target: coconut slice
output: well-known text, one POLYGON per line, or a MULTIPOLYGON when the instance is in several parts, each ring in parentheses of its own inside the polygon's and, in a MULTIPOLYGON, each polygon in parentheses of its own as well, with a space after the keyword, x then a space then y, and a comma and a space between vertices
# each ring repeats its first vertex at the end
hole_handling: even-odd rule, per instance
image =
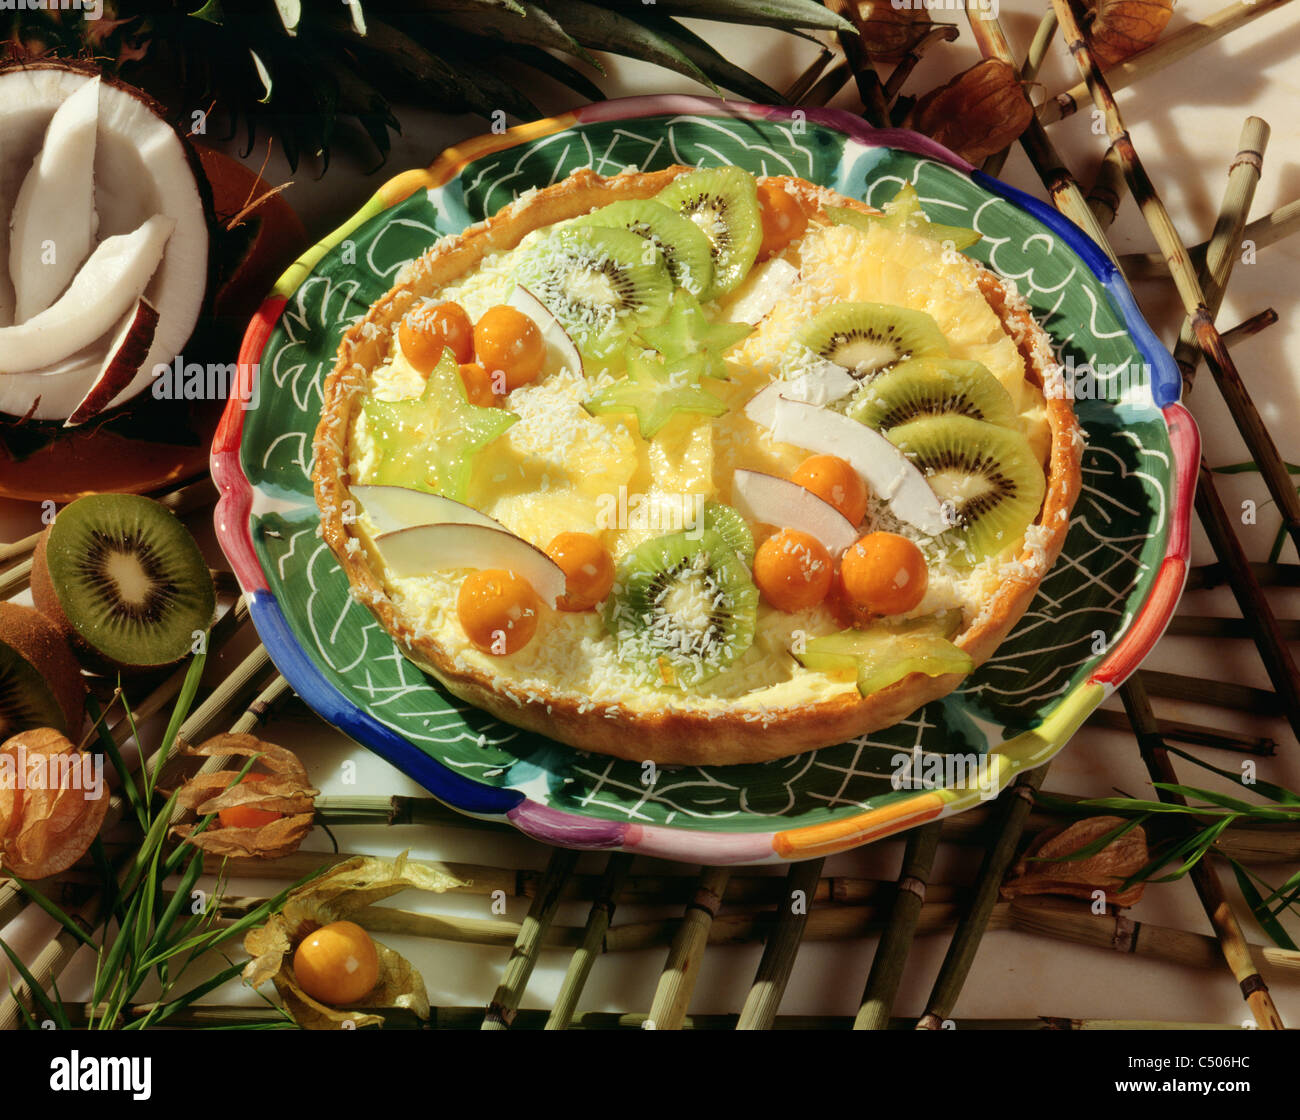
POLYGON ((509 570, 528 582, 542 599, 552 608, 566 589, 564 572, 547 554, 523 539, 502 529, 475 524, 444 523, 417 526, 379 535, 375 541, 389 575, 399 578, 418 578, 434 571, 452 569, 509 570))
POLYGON ((349 490, 381 535, 412 527, 441 524, 472 524, 505 531, 501 523, 468 505, 440 495, 395 485, 355 485, 349 490))
POLYGON ((538 326, 546 346, 547 355, 544 369, 549 372, 564 366, 582 376, 584 368, 581 356, 571 337, 553 313, 523 285, 516 285, 508 301, 508 305, 528 316, 538 326))
POLYGON ((23 182, 9 217, 11 239, 8 262, 15 296, 13 322, 24 322, 47 308, 61 295, 91 251, 99 221, 94 202, 94 158, 99 107, 100 81, 96 77, 82 86, 60 106, 50 121, 41 151, 23 182))
POLYGON ((84 396, 72 411, 65 423, 65 427, 78 426, 102 412, 117 395, 135 376, 152 346, 159 319, 158 310, 142 298, 127 316, 109 346, 108 352, 84 396))
POLYGON ((773 382, 750 398, 744 409, 745 415, 759 425, 769 428, 775 423, 775 411, 779 400, 783 398, 823 406, 839 400, 856 390, 861 383, 842 367, 820 358, 807 372, 791 379, 773 382))
MULTIPOLYGON (((110 334, 141 293, 160 313, 151 349, 133 379, 108 405, 113 408, 150 387, 154 367, 171 363, 191 336, 203 301, 208 275, 208 209, 197 163, 184 139, 167 121, 160 107, 140 91, 67 64, 41 62, 0 72, 0 263, 9 263, 9 218, 23 181, 41 153, 53 116, 69 99, 95 80, 99 83, 98 125, 93 153, 94 199, 100 240, 131 233, 156 215, 176 223, 160 262, 144 291, 122 301, 119 309, 93 337, 100 347, 98 353, 77 354, 79 364, 99 366, 107 351, 110 334)), ((37 419, 64 419, 83 397, 88 381, 78 391, 45 389, 37 419), (57 395, 69 410, 57 415, 47 410, 57 395)), ((13 323, 8 267, 0 266, 0 329, 13 323)), ((8 402, 28 391, 0 374, 0 398, 8 402)), ((38 371, 51 372, 83 347, 75 345, 38 371)), ((0 348, 0 371, 17 368, 0 348)))
POLYGON ((806 488, 789 480, 761 472, 737 468, 733 475, 731 504, 744 516, 752 520, 780 528, 793 529, 810 534, 823 544, 832 557, 838 556, 859 539, 858 529, 834 507, 806 488))
POLYGON ((782 258, 776 257, 755 268, 737 293, 725 315, 728 320, 756 325, 792 292, 800 275, 797 268, 782 258))
POLYGON ((937 536, 952 526, 940 500, 917 467, 881 434, 845 415, 806 403, 781 397, 776 403, 770 428, 773 439, 815 452, 838 456, 851 464, 863 478, 874 495, 887 502, 894 515, 930 536, 937 536))
POLYGON ((103 335, 139 300, 158 266, 175 224, 171 218, 155 215, 131 233, 108 238, 96 248, 63 295, 54 304, 29 320, 0 329, 0 358, 5 372, 26 372, 50 367, 103 335))

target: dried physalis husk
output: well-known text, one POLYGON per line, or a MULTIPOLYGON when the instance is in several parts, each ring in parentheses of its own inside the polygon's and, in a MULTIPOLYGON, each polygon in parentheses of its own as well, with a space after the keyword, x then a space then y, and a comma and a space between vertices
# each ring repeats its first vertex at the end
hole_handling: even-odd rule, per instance
POLYGON ((1096 62, 1104 69, 1114 65, 1151 46, 1157 41, 1172 16, 1173 0, 1089 0, 1090 15, 1085 30, 1089 48, 1096 62))
POLYGON ((55 729, 43 728, 20 733, 0 744, 0 867, 14 876, 39 880, 67 869, 85 854, 102 826, 110 797, 103 781, 102 758, 78 750, 71 741, 55 729))
POLYGON ((1033 117, 1033 109, 1025 95, 1018 71, 1000 59, 985 59, 919 99, 909 114, 907 125, 929 136, 972 163, 978 163, 988 156, 1004 149, 1020 136, 1033 117))
MULTIPOLYGON (((326 1006, 302 991, 293 975, 292 958, 299 943, 317 928, 346 918, 366 927, 364 911, 377 901, 410 888, 437 893, 465 885, 437 864, 408 862, 405 852, 391 861, 367 856, 348 859, 290 893, 282 910, 245 936, 244 947, 251 957, 243 972, 244 981, 254 988, 271 979, 290 1014, 300 1026, 310 1029, 340 1029, 348 1022, 354 1027, 382 1024, 382 1016, 326 1006)), ((363 1005, 372 1008, 408 1008, 424 1019, 430 1014, 427 995, 421 975, 397 953, 376 941, 380 978, 363 1005)))
POLYGON ((242 768, 197 774, 178 789, 178 805, 201 817, 242 806, 282 815, 256 826, 222 826, 215 822, 196 834, 194 821, 173 826, 172 833, 204 850, 223 856, 262 858, 277 858, 295 851, 312 828, 314 799, 319 792, 310 786, 305 768, 291 751, 245 734, 221 734, 197 746, 182 745, 183 753, 193 756, 257 758, 249 776, 256 774, 258 778, 237 783, 242 768))
POLYGON ((1140 825, 1121 835, 1093 855, 1077 860, 1064 859, 1124 824, 1124 819, 1116 816, 1095 816, 1080 820, 1066 827, 1045 830, 1036 837, 1016 864, 1001 889, 1003 897, 1009 899, 1040 894, 1063 895, 1091 899, 1097 889, 1105 892, 1107 902, 1114 906, 1132 906, 1143 896, 1144 883, 1137 883, 1122 892, 1118 889, 1126 879, 1150 862, 1145 833, 1140 825))
POLYGON ((859 39, 867 56, 875 61, 896 63, 923 38, 932 27, 931 15, 922 3, 897 8, 888 0, 863 0, 855 6, 855 23, 859 32, 859 39))

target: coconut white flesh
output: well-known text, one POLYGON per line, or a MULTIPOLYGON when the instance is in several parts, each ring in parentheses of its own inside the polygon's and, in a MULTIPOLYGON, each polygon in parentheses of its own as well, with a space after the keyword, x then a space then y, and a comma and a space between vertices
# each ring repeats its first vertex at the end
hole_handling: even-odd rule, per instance
POLYGON ((138 319, 138 312, 142 301, 138 301, 109 332, 99 339, 52 366, 38 372, 0 373, 0 412, 36 420, 58 420, 70 417, 105 373, 138 319))
POLYGON ((857 528, 835 508, 808 489, 789 480, 761 472, 737 468, 733 473, 732 504, 746 518, 782 529, 791 529, 806 533, 817 539, 833 557, 840 555, 860 538, 857 528))
POLYGON ((40 151, 25 178, 9 215, 10 237, 8 265, 15 297, 13 320, 21 324, 47 308, 61 295, 92 250, 98 225, 94 196, 94 161, 101 82, 96 78, 84 84, 57 109, 50 122, 40 151))
POLYGON ((351 486, 351 494, 358 504, 358 511, 367 514, 379 534, 386 534, 413 527, 448 523, 478 525, 505 531, 501 523, 468 505, 443 496, 396 485, 358 485, 351 486))
POLYGON ((567 368, 581 376, 584 369, 581 356, 571 337, 559 321, 545 305, 523 285, 516 285, 508 301, 508 305, 528 316, 538 326, 546 346, 545 373, 551 373, 561 368, 567 368))
MULTIPOLYGON (((161 262, 142 295, 158 309, 160 318, 153 345, 137 376, 109 404, 113 408, 150 386, 154 366, 171 362, 191 336, 202 305, 208 270, 208 219, 185 145, 177 132, 134 95, 105 81, 100 88, 98 126, 94 157, 95 203, 99 215, 99 239, 130 232, 155 215, 171 218, 176 225, 161 262)), ((89 75, 59 68, 27 67, 0 73, 0 255, 0 261, 8 261, 8 218, 22 181, 39 152, 51 120, 60 105, 92 79, 89 75)), ((0 327, 11 325, 13 316, 5 314, 5 294, 10 288, 6 269, 0 267, 0 327)), ((10 394, 0 376, 0 398, 10 394)))
POLYGON ((156 309, 142 298, 128 314, 110 343, 107 353, 84 395, 69 414, 64 426, 73 427, 84 423, 102 413, 119 390, 133 378, 152 345, 159 317, 156 309))
POLYGON ((770 427, 772 439, 814 452, 833 455, 846 460, 861 475, 873 494, 886 502, 895 515, 930 536, 937 536, 952 526, 943 505, 922 474, 909 459, 881 434, 843 414, 782 397, 773 409, 774 420, 770 427))
POLYGON ((776 257, 756 267, 738 290, 723 317, 731 321, 743 322, 755 325, 768 315, 781 300, 789 296, 800 276, 798 269, 783 258, 776 257))
POLYGON ((380 535, 375 540, 388 574, 397 578, 417 578, 433 571, 452 569, 507 570, 528 582, 542 600, 552 607, 565 591, 565 576, 562 569, 542 551, 523 539, 502 529, 473 524, 444 523, 418 526, 380 535))
POLYGON ((111 237, 99 244, 59 300, 36 316, 0 330, 0 359, 4 373, 35 371, 51 366, 102 336, 139 300, 162 259, 166 243, 176 224, 169 218, 155 215, 131 233, 111 237))
POLYGON ((756 423, 769 429, 775 421, 775 411, 778 401, 783 398, 823 406, 842 399, 857 389, 862 384, 842 367, 825 360, 820 360, 808 372, 786 380, 773 382, 750 398, 745 407, 745 415, 756 423))

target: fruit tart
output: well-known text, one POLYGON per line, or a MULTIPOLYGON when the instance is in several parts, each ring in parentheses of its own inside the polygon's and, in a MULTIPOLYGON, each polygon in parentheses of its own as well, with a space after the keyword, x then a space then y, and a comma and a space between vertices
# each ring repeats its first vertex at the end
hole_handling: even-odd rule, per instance
POLYGON ((411 661, 469 704, 580 749, 667 764, 732 764, 780 758, 875 731, 954 689, 999 646, 1059 553, 1080 483, 1081 436, 1046 337, 1013 284, 961 253, 979 234, 929 222, 910 185, 880 212, 800 179, 681 167, 603 177, 586 169, 519 198, 496 215, 432 246, 345 336, 324 387, 313 473, 324 537, 364 603, 411 661))

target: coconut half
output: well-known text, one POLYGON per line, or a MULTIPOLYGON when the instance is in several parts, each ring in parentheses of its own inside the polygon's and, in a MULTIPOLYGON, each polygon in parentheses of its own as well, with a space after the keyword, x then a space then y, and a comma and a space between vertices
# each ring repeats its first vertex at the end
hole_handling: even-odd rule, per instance
MULTIPOLYGON (((103 324, 95 338, 70 344, 64 332, 42 330, 37 350, 30 349, 31 332, 20 332, 23 373, 0 373, 0 410, 41 420, 66 419, 88 395, 114 358, 113 380, 120 378, 123 312, 142 297, 158 314, 151 344, 131 376, 103 407, 114 408, 148 388, 154 367, 171 363, 191 336, 202 306, 208 277, 208 218, 203 187, 187 144, 146 95, 91 71, 60 64, 39 64, 0 70, 0 256, 0 329, 16 327, 15 289, 24 295, 23 319, 38 319, 78 285, 74 274, 42 309, 26 315, 42 298, 28 295, 32 245, 40 246, 56 199, 75 194, 70 185, 40 169, 48 147, 51 172, 57 165, 72 174, 84 171, 71 157, 67 137, 92 99, 87 86, 98 87, 93 152, 93 214, 58 215, 59 230, 93 224, 95 243, 76 272, 87 267, 103 242, 142 230, 170 228, 159 258, 142 289, 125 300, 121 292, 95 290, 85 316, 103 324), (8 267, 17 257, 22 274, 16 283, 8 267), (119 310, 104 315, 99 303, 117 303, 119 310), (80 98, 56 122, 56 117, 77 94, 80 98), (32 379, 47 376, 56 380, 44 385, 32 379)), ((19 364, 11 351, 0 358, 11 371, 19 364)), ((80 158, 91 158, 88 144, 80 158)))

